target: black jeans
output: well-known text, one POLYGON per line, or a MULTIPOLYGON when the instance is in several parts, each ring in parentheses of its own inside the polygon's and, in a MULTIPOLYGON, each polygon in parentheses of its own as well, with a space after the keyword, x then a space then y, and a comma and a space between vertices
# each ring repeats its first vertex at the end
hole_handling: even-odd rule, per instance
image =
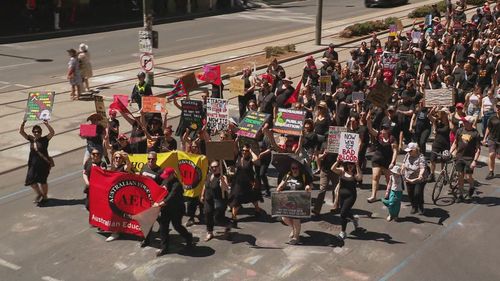
POLYGON ((339 192, 339 201, 340 211, 341 223, 342 231, 345 232, 348 221, 348 219, 354 220, 354 217, 351 211, 354 204, 357 198, 357 192, 355 188, 350 188, 342 187, 341 185, 339 192))
POLYGON ((255 166, 255 175, 257 180, 260 181, 261 190, 264 189, 268 192, 270 191, 270 189, 267 172, 269 167, 269 163, 262 163, 258 166, 255 166))
POLYGON ((323 206, 326 193, 329 188, 329 184, 331 181, 331 185, 330 187, 332 190, 332 198, 335 198, 335 188, 337 185, 339 181, 339 176, 333 172, 329 170, 330 171, 325 171, 321 170, 320 173, 320 190, 314 204, 314 211, 316 214, 320 214, 322 207, 323 206))
POLYGON ((200 198, 198 197, 184 197, 184 201, 186 202, 187 206, 187 211, 186 215, 188 216, 190 220, 194 220, 195 215, 197 207, 199 206, 200 209, 199 218, 203 218, 203 205, 199 202, 200 198))
POLYGON ((215 199, 207 199, 204 204, 204 208, 205 218, 207 229, 208 232, 213 232, 215 224, 226 227, 228 227, 230 223, 230 219, 225 216, 226 204, 222 200, 218 200, 220 205, 221 206, 216 206, 215 199))
POLYGON ((424 200, 424 189, 426 182, 421 182, 419 183, 406 183, 408 194, 409 199, 412 207, 414 209, 418 209, 423 210, 424 200))
POLYGON ((416 130, 414 135, 413 136, 413 141, 415 141, 417 143, 422 154, 425 155, 426 151, 426 143, 431 133, 431 127, 427 127, 429 128, 424 128, 416 130))
POLYGON ((171 222, 173 227, 188 243, 192 241, 192 234, 188 232, 186 228, 182 224, 183 210, 164 209, 165 208, 161 210, 160 225, 160 238, 161 240, 160 245, 162 250, 168 250, 169 244, 169 230, 170 232, 169 226, 171 222))

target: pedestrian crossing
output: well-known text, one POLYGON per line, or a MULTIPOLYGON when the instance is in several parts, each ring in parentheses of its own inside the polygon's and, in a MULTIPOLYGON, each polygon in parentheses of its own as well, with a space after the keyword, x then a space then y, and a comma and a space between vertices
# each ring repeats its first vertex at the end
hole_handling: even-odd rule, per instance
POLYGON ((286 22, 305 23, 309 24, 314 23, 315 19, 315 15, 309 15, 304 13, 292 12, 286 9, 270 8, 265 8, 261 9, 254 10, 237 13, 221 15, 213 17, 217 19, 230 20, 246 20, 259 21, 282 22, 286 22))

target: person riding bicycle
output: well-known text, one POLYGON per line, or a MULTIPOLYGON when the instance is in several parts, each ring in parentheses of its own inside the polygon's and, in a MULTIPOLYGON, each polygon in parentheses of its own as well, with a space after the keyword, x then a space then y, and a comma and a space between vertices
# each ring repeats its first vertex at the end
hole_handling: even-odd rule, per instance
POLYGON ((458 188, 460 195, 455 201, 460 202, 464 200, 463 194, 464 192, 464 180, 466 174, 469 183, 470 187, 468 191, 467 197, 471 198, 474 192, 474 184, 473 171, 477 164, 477 160, 480 155, 481 147, 481 138, 479 132, 472 126, 476 120, 476 118, 472 116, 467 116, 462 119, 464 126, 457 131, 456 137, 451 148, 452 155, 455 155, 456 163, 456 169, 458 173, 458 188))

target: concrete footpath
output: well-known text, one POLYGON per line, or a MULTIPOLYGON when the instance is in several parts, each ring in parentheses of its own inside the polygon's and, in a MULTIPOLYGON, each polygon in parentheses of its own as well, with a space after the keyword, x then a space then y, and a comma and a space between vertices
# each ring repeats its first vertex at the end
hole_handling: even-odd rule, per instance
MULTIPOLYGON (((314 27, 274 36, 256 39, 248 41, 200 51, 155 59, 156 68, 155 85, 171 85, 181 71, 209 63, 216 63, 263 52, 264 47, 291 44, 296 44, 296 50, 301 53, 300 58, 282 63, 287 72, 287 76, 298 77, 301 73, 303 64, 302 57, 308 54, 319 56, 329 43, 334 43, 341 46, 338 50, 342 60, 346 59, 350 48, 358 45, 358 39, 346 40, 335 36, 347 26, 359 22, 385 18, 390 16, 401 18, 405 26, 413 24, 413 19, 407 19, 407 14, 418 6, 436 2, 434 0, 416 4, 412 4, 385 10, 347 20, 323 23, 323 46, 314 46, 314 27)), ((70 101, 69 96, 69 83, 62 82, 37 88, 27 89, 1 94, 0 111, 0 122, 5 125, 0 129, 0 156, 3 160, 0 164, 0 175, 13 170, 26 166, 29 150, 27 143, 18 133, 19 126, 22 121, 26 104, 27 92, 39 90, 48 90, 56 92, 55 102, 51 124, 56 132, 56 136, 50 141, 49 154, 56 157, 55 161, 57 166, 57 156, 83 147, 86 143, 78 136, 80 123, 85 123, 86 117, 95 111, 93 101, 70 101)), ((91 86, 100 88, 100 94, 106 98, 106 107, 114 94, 130 94, 136 79, 136 75, 139 70, 136 61, 119 66, 94 70, 94 76, 90 81, 91 86)), ((225 98, 229 98, 233 115, 238 114, 235 100, 226 87, 225 98)), ((174 105, 168 105, 169 118, 175 118, 181 113, 174 105)), ((156 94, 164 92, 169 89, 155 87, 152 91, 156 94)), ((130 127, 123 120, 121 131, 128 131, 130 127)), ((190 94, 195 98, 199 97, 200 91, 195 91, 190 94)), ((28 131, 34 123, 29 123, 26 127, 28 131)), ((229 81, 223 81, 227 86, 229 81)))

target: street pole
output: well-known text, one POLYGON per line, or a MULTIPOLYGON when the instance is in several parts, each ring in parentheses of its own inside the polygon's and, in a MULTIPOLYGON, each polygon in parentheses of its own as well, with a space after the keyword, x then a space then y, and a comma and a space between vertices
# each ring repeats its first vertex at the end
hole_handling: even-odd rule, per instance
POLYGON ((322 21, 322 16, 323 0, 318 0, 317 3, 317 9, 316 24, 315 41, 316 45, 321 45, 321 39, 322 21))
MULTIPOLYGON (((143 22, 144 30, 147 31, 152 32, 153 28, 153 18, 151 14, 150 13, 150 1, 148 0, 143 0, 143 22)), ((154 71, 152 71, 146 73, 146 82, 152 86, 154 85, 154 71)), ((153 53, 150 54, 153 56, 153 53)))

